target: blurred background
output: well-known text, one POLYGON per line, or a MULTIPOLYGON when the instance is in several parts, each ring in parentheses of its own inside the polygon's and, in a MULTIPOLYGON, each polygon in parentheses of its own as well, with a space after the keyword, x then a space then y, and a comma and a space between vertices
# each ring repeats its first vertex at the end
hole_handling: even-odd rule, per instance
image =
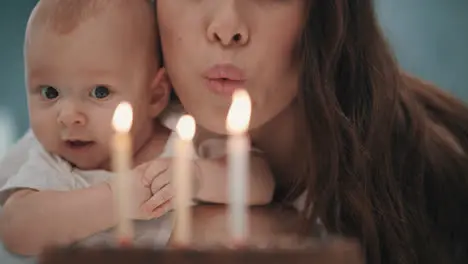
MULTIPOLYGON (((468 101, 468 0, 376 0, 376 9, 383 28, 394 49, 396 55, 402 67, 408 71, 424 79, 431 81, 450 92, 468 101)), ((10 135, 15 139, 22 135, 28 127, 28 119, 23 74, 22 46, 26 22, 29 14, 37 0, 0 0, 0 78, 1 82, 0 91, 0 120, 7 120, 0 123, 0 153, 11 140, 2 140, 10 135)))

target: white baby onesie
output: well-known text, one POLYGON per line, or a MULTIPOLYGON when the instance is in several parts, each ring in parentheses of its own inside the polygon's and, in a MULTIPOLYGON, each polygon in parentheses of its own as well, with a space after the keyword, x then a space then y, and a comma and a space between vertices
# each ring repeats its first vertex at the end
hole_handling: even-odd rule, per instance
MULTIPOLYGON (((67 162, 61 158, 46 151, 30 131, 23 140, 28 148, 22 148, 22 152, 28 150, 23 156, 19 155, 7 155, 6 158, 16 157, 19 164, 9 164, 17 170, 9 172, 10 175, 5 183, 0 189, 0 205, 3 206, 9 194, 18 189, 28 188, 40 191, 50 190, 67 191, 85 188, 110 180, 113 175, 111 172, 100 170, 85 171, 73 167, 67 162), (17 158, 21 156, 21 160, 17 158)), ((159 218, 148 221, 136 221, 135 230, 135 243, 147 246, 162 247, 166 245, 170 237, 172 230, 172 223, 169 213, 159 218)), ((113 232, 101 232, 81 242, 86 245, 105 244, 111 244, 115 241, 113 232)), ((178 111, 167 111, 161 117, 161 122, 173 131, 178 119, 181 115, 178 111)), ((177 136, 176 132, 172 132, 166 143, 165 147, 160 156, 154 158, 166 158, 174 156, 173 146, 177 136)), ((3 168, 9 165, 1 162, 3 168)))
MULTIPOLYGON (((27 188, 43 191, 48 190, 67 191, 85 188, 110 180, 114 173, 102 170, 83 171, 72 167, 69 163, 57 156, 49 153, 39 144, 35 144, 29 151, 29 157, 16 174, 9 178, 6 183, 0 190, 0 202, 2 206, 9 194, 16 189, 27 188)), ((172 231, 172 226, 170 218, 167 214, 159 218, 149 221, 137 221, 135 228, 135 243, 147 246, 161 247, 166 245, 172 231)), ((82 241, 82 244, 88 245, 105 244, 112 244, 114 241, 112 232, 102 232, 82 241)), ((173 140, 176 135, 172 133, 167 142, 164 150, 159 158, 171 157, 173 140)))

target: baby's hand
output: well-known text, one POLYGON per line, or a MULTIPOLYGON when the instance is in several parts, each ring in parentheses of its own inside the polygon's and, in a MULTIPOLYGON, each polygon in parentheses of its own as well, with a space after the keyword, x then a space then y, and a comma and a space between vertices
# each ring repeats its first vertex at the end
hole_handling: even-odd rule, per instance
POLYGON ((132 208, 131 218, 137 220, 148 220, 161 216, 161 211, 166 210, 167 204, 170 204, 171 195, 168 186, 156 187, 161 190, 158 190, 156 198, 152 189, 153 182, 164 184, 169 178, 167 171, 169 170, 170 160, 164 159, 158 159, 143 164, 132 170, 132 180, 131 184, 132 202, 131 204, 132 208))
POLYGON ((170 164, 171 160, 169 159, 158 159, 151 161, 144 173, 146 179, 153 179, 150 185, 151 197, 142 205, 142 209, 147 212, 151 212, 151 218, 155 218, 159 217, 163 215, 172 209, 172 205, 173 191, 171 183, 172 171, 170 164))

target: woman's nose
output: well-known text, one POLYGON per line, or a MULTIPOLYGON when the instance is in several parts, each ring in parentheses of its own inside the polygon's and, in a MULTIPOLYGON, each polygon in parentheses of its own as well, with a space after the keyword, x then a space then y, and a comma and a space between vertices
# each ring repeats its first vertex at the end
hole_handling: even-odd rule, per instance
POLYGON ((247 25, 241 16, 241 8, 236 5, 236 0, 223 0, 218 3, 218 7, 214 10, 214 14, 207 28, 207 37, 210 42, 217 42, 224 46, 239 46, 246 45, 249 41, 249 30, 247 25))
POLYGON ((87 120, 86 121, 86 116, 81 112, 79 110, 76 106, 71 103, 64 103, 61 108, 57 119, 59 124, 60 124, 67 127, 74 126, 81 126, 86 124, 87 120))

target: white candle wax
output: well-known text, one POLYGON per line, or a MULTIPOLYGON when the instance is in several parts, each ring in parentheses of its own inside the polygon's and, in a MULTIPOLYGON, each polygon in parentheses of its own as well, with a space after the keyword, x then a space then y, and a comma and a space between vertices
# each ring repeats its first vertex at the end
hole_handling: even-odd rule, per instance
POLYGON ((114 201, 116 215, 118 223, 116 231, 119 245, 127 245, 131 243, 134 235, 133 225, 131 217, 131 202, 132 196, 130 187, 131 185, 131 179, 132 147, 132 140, 129 132, 131 127, 132 119, 132 109, 130 105, 126 103, 122 103, 116 109, 113 120, 113 125, 116 132, 113 137, 111 146, 112 162, 112 168, 115 174, 114 183, 114 201))
POLYGON ((227 144, 228 163, 229 205, 229 226, 232 242, 237 245, 245 243, 248 235, 248 208, 247 203, 249 170, 250 166, 249 162, 250 142, 246 133, 249 125, 251 112, 251 104, 249 96, 245 90, 237 90, 233 95, 233 101, 228 113, 226 124, 227 129, 230 134, 227 144))
POLYGON ((239 244, 244 243, 247 238, 248 232, 247 217, 248 213, 247 202, 247 198, 249 186, 248 187, 249 167, 249 155, 250 141, 245 135, 242 134, 238 135, 234 135, 229 138, 227 143, 228 159, 229 168, 228 166, 229 199, 230 211, 230 227, 231 237, 234 243, 239 244))
POLYGON ((129 178, 131 173, 130 169, 131 149, 131 141, 127 133, 116 133, 113 139, 113 160, 112 158, 113 166, 113 170, 116 175, 114 185, 115 183, 115 202, 118 221, 117 232, 117 236, 120 243, 130 243, 133 236, 133 229, 130 217, 130 203, 131 196, 129 187, 131 183, 129 178))
POLYGON ((192 235, 191 229, 192 223, 191 209, 192 195, 192 167, 193 149, 192 140, 195 133, 195 122, 192 117, 186 115, 180 118, 176 128, 178 135, 175 146, 175 157, 173 167, 173 186, 175 195, 173 199, 175 212, 174 244, 178 246, 186 246, 190 244, 192 235))

